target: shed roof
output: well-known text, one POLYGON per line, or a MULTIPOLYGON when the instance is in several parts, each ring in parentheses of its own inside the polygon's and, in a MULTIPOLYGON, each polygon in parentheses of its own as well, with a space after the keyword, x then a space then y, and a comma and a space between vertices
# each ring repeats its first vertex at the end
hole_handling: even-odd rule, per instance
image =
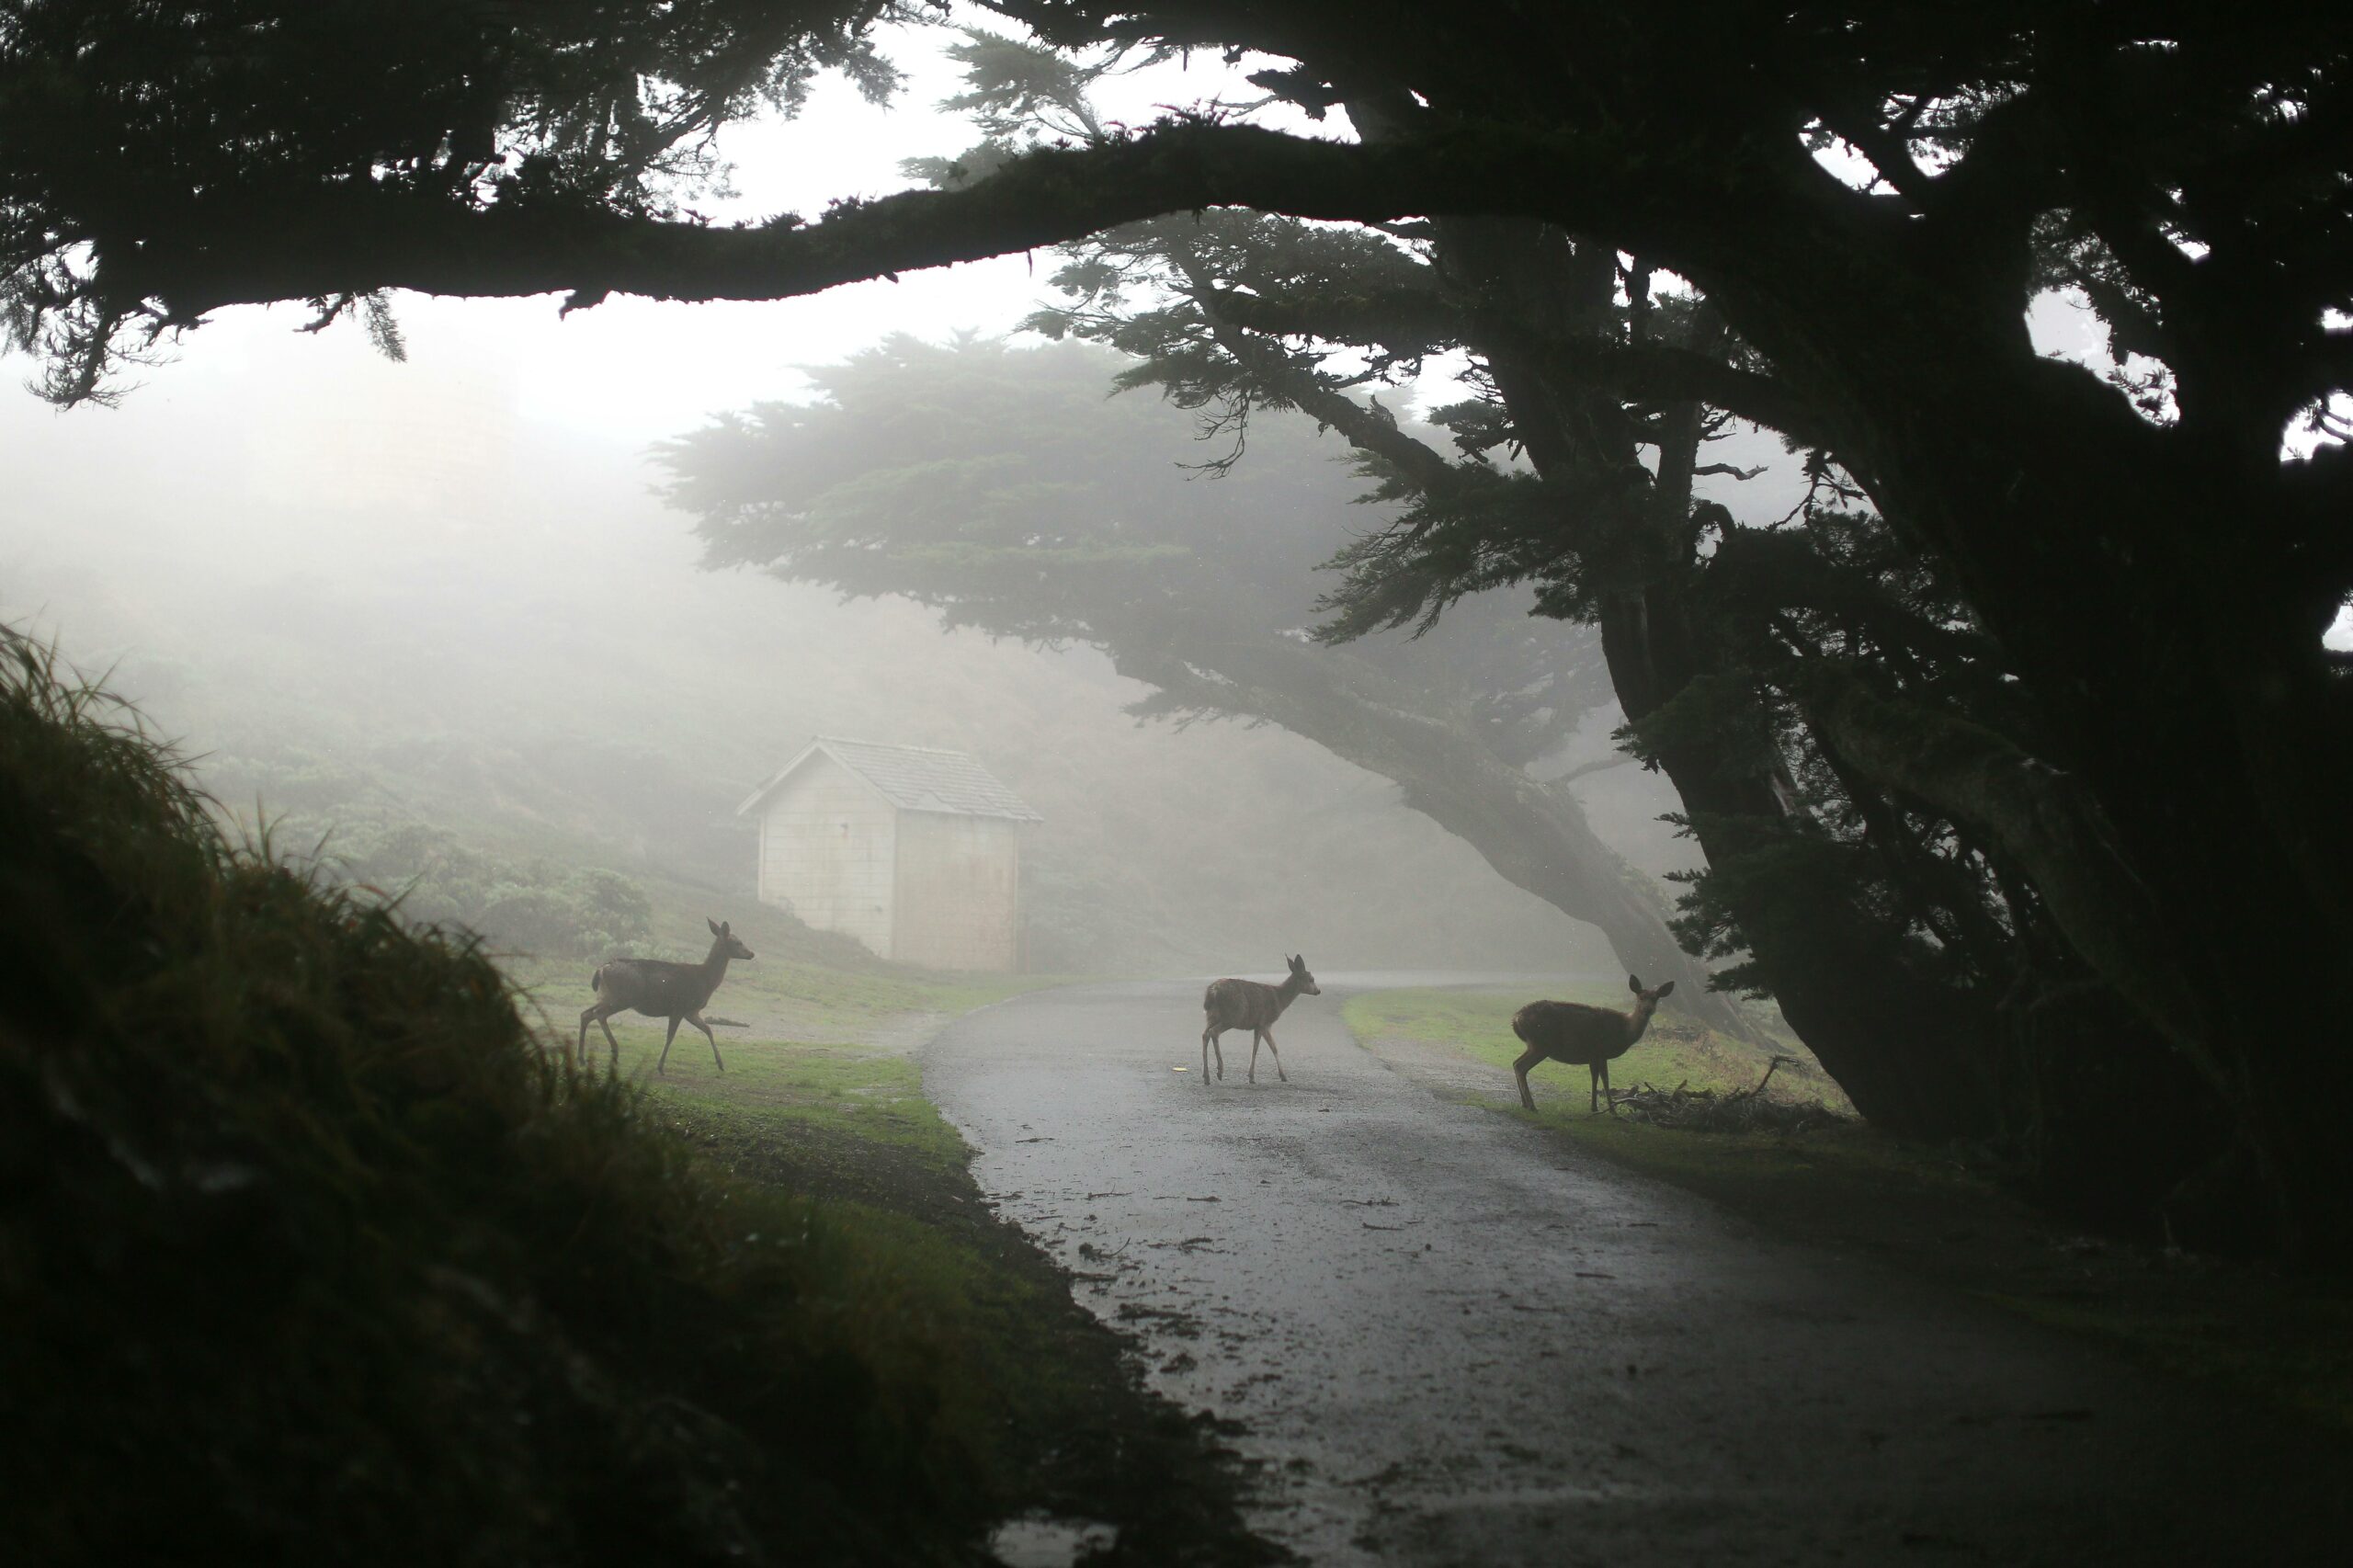
POLYGON ((820 734, 739 805, 738 816, 755 811, 814 756, 824 754, 873 789, 890 804, 903 810, 1004 818, 1029 823, 1044 820, 967 753, 935 748, 889 744, 820 734))

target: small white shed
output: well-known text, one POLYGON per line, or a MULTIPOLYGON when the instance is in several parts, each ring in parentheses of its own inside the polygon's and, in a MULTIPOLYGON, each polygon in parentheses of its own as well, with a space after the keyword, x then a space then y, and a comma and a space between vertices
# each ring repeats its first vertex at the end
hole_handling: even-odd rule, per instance
POLYGON ((1042 819, 967 753, 818 736, 742 803, 737 815, 756 815, 758 824, 757 892, 761 902, 788 908, 812 927, 849 934, 886 959, 941 969, 1009 971, 1020 964, 1019 861, 1021 828, 1042 819))

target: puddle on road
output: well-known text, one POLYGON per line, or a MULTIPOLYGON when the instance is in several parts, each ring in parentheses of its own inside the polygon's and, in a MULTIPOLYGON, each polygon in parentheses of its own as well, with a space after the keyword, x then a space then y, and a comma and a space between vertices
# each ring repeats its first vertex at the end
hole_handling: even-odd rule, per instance
POLYGON ((1108 1550, 1117 1539, 1117 1527, 1104 1522, 1032 1514, 1002 1524, 991 1534, 988 1550, 994 1558, 1006 1568, 1070 1568, 1086 1556, 1108 1550))

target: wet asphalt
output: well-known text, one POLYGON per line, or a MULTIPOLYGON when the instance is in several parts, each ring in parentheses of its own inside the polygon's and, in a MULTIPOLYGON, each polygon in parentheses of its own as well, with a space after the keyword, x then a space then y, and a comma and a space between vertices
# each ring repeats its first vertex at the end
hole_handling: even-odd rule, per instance
POLYGON ((1077 1299, 1137 1336, 1150 1383, 1182 1404, 1239 1424, 1232 1441, 1258 1471, 1253 1528, 1316 1563, 2272 1563, 2344 1561, 2353 1538, 2353 1449, 2158 1376, 1994 1307, 1761 1233, 1706 1201, 1607 1165, 1557 1136, 1446 1094, 1505 1073, 1439 1060, 1388 1062, 1352 1042, 1336 1006, 1347 991, 1442 977, 1323 976, 1325 995, 1301 999, 1276 1028, 1289 1084, 1261 1053, 1256 1085, 1243 1081, 1250 1046, 1228 1035, 1222 1083, 1199 1073, 1200 981, 1119 983, 1033 994, 960 1019, 924 1052, 926 1089, 979 1151, 974 1173, 995 1203, 1075 1275, 1077 1299))

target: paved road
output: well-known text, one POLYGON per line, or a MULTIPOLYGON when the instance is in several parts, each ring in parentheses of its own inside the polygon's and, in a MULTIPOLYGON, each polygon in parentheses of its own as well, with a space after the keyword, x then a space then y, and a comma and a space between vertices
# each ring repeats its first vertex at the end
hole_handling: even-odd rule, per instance
POLYGON ((1001 1209, 1081 1277, 1080 1300, 1140 1335, 1154 1384, 1180 1402, 1243 1423, 1238 1445, 1267 1475, 1253 1523, 1317 1562, 1487 1563, 2266 1563, 2324 1560, 2320 1540, 2348 1540, 2348 1453, 2222 1408, 2002 1312, 1765 1235, 1704 1201, 1613 1168, 1536 1128, 1447 1098, 1352 1043, 1337 1017, 1343 983, 1325 977, 1325 996, 1301 1000, 1277 1028, 1291 1082, 1241 1080, 1249 1048, 1229 1049, 1223 1083, 1200 1081, 1199 982, 1122 983, 1033 994, 963 1018, 925 1053, 927 1088, 981 1152, 976 1175, 1001 1209))

